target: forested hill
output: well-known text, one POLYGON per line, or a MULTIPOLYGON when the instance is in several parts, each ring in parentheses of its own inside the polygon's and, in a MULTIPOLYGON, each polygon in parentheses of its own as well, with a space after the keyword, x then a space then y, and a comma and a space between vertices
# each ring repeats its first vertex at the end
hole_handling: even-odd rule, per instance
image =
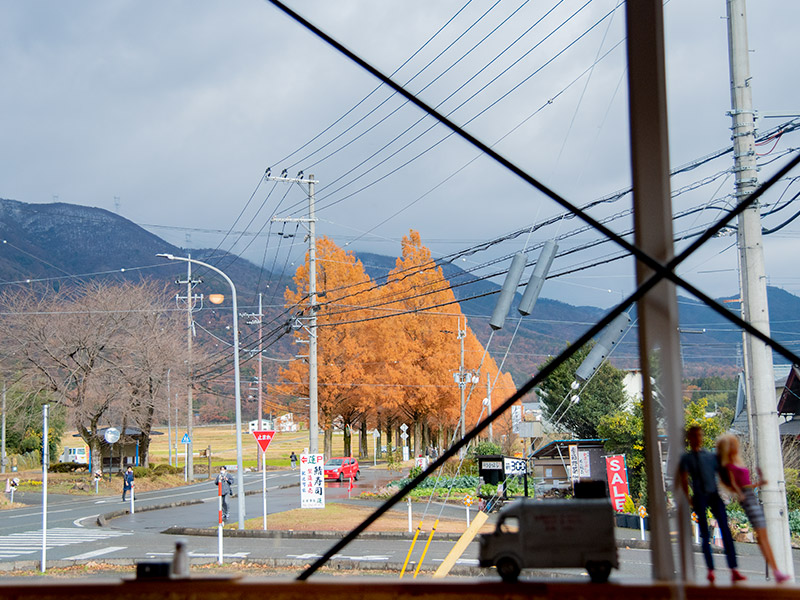
MULTIPOLYGON (((257 290, 266 291, 267 319, 283 314, 283 291, 291 282, 292 273, 270 274, 244 259, 215 250, 178 248, 123 217, 106 210, 64 203, 30 204, 13 200, 0 199, 0 236, 4 242, 0 256, 0 280, 5 283, 44 279, 54 286, 89 277, 136 279, 144 277, 162 280, 165 286, 173 286, 176 278, 186 276, 185 264, 170 264, 156 257, 157 253, 192 254, 195 258, 208 260, 223 269, 236 283, 242 306, 255 306, 257 290)), ((499 364, 507 353, 505 365, 518 384, 530 377, 548 356, 556 354, 600 317, 604 311, 596 307, 576 306, 557 299, 541 298, 532 315, 523 320, 513 344, 509 347, 515 322, 495 334, 489 350, 499 364)), ((679 304, 682 328, 704 332, 683 335, 682 344, 687 370, 693 375, 734 372, 739 358, 741 335, 735 327, 697 301, 681 297, 679 304)), ((493 309, 499 284, 481 280, 451 263, 440 264, 479 339, 485 343, 489 335, 488 318, 493 309)), ((800 338, 800 298, 777 287, 768 289, 772 332, 791 348, 800 338)), ((370 277, 381 283, 395 264, 395 257, 361 252, 358 256, 370 277)), ((619 366, 632 367, 637 365, 635 333, 630 333, 612 357, 619 366)), ((282 344, 274 349, 279 353, 293 353, 291 344, 282 344)), ((198 270, 210 285, 213 277, 198 270)), ((518 296, 510 314, 516 315, 518 296)), ((727 303, 731 310, 738 310, 738 304, 727 303)), ((217 282, 215 292, 222 286, 217 282)))

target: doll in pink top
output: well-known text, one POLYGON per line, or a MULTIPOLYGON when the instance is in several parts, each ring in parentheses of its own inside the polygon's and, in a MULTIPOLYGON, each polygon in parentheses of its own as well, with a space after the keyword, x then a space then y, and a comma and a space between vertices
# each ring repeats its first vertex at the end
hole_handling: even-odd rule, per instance
POLYGON ((768 537, 764 512, 754 492, 754 488, 764 484, 759 471, 759 480, 756 484, 751 481, 750 472, 743 464, 740 454, 739 440, 734 435, 728 434, 722 436, 717 440, 716 447, 721 470, 721 477, 723 484, 735 493, 755 532, 757 542, 766 561, 773 572, 776 582, 782 583, 788 580, 789 576, 781 572, 777 567, 768 537))

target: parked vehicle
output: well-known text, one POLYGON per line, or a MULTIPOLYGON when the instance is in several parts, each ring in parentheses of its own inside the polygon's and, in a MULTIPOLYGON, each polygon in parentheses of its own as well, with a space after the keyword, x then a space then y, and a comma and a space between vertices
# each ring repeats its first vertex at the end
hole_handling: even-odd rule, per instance
POLYGON ((324 466, 324 479, 334 479, 340 482, 351 478, 357 481, 360 475, 359 464, 357 459, 349 457, 335 457, 328 460, 324 466))
POLYGON ((554 568, 585 567, 592 582, 607 582, 612 567, 618 569, 618 559, 614 533, 614 518, 612 505, 608 499, 587 499, 553 500, 538 501, 525 499, 507 506, 500 511, 494 533, 480 535, 479 563, 481 567, 495 566, 500 577, 506 582, 516 582, 522 568, 554 568))
POLYGON ((88 459, 87 449, 84 447, 65 447, 60 457, 60 462, 83 464, 88 464, 89 460, 88 459))

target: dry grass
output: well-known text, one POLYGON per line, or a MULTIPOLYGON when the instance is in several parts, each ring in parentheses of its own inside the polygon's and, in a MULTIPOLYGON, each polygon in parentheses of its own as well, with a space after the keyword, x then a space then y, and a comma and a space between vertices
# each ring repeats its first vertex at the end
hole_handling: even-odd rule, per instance
MULTIPOLYGON (((330 503, 323 509, 296 509, 269 515, 267 524, 269 530, 296 531, 350 531, 366 519, 373 512, 370 508, 330 503)), ((390 512, 380 517, 367 531, 394 532, 408 531, 408 516, 399 512, 390 512)), ((456 519, 441 519, 437 526, 437 532, 462 534, 467 527, 465 518, 460 520, 456 519)), ((245 529, 261 529, 263 525, 263 516, 245 521, 245 529)), ((435 514, 428 517, 423 524, 422 532, 429 532, 435 520, 435 514)), ((479 531, 488 532, 493 531, 493 526, 487 524, 479 531)), ((419 515, 414 515, 413 527, 419 526, 419 515)), ((228 528, 235 528, 236 524, 230 524, 228 528)))

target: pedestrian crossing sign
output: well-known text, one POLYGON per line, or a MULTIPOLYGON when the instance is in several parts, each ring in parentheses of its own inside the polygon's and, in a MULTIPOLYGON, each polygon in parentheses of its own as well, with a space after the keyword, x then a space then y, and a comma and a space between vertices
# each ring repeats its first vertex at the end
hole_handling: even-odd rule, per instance
POLYGON ((183 444, 187 444, 191 443, 191 440, 188 434, 189 433, 185 433, 182 438, 181 443, 183 444))

